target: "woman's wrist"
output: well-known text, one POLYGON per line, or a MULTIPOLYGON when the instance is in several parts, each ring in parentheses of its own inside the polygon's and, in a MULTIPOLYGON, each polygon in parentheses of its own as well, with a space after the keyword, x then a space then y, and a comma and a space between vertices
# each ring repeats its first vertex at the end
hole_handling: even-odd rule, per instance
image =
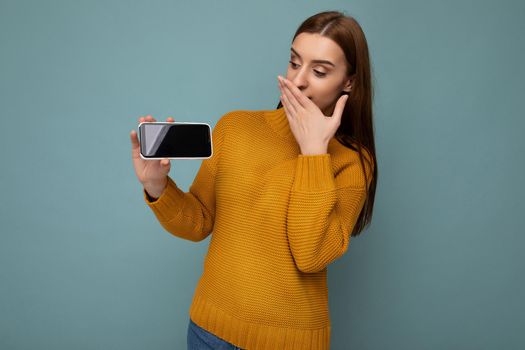
POLYGON ((167 176, 163 182, 157 183, 144 184, 144 189, 149 198, 153 201, 157 200, 162 194, 165 189, 167 185, 167 176))

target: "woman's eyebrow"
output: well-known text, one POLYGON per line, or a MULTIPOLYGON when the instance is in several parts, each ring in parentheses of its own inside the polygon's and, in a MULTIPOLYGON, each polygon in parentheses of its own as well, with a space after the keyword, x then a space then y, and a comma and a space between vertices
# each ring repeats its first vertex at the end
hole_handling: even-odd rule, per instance
MULTIPOLYGON (((313 63, 323 63, 331 65, 334 67, 335 67, 335 64, 327 60, 312 60, 313 63)), ((292 47, 291 46, 291 51, 300 58, 302 58, 301 57, 297 51, 292 47)))

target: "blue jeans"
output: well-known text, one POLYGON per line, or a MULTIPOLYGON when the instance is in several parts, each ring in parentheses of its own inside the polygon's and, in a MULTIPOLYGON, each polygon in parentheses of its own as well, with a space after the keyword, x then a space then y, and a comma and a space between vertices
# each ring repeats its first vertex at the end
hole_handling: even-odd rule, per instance
POLYGON ((199 326, 190 319, 187 336, 187 342, 188 350, 244 350, 224 340, 209 332, 203 328, 199 326))

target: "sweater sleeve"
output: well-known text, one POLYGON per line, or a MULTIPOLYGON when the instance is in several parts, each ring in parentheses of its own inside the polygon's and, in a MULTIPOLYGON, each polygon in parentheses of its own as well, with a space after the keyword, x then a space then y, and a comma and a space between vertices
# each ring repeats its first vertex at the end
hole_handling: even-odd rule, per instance
POLYGON ((196 176, 188 192, 182 191, 172 179, 168 175, 168 180, 167 185, 160 197, 152 201, 145 190, 143 189, 144 200, 154 213, 162 227, 175 236, 192 241, 197 242, 204 240, 213 230, 215 218, 215 184, 221 151, 221 146, 223 141, 224 127, 223 117, 217 123, 212 132, 212 157, 207 159, 203 159, 196 176))
MULTIPOLYGON (((365 202, 366 194, 364 175, 358 158, 353 160, 334 176, 332 169, 331 157, 329 153, 315 155, 298 155, 295 177, 290 196, 287 219, 287 234, 292 254, 297 267, 300 271, 310 273, 322 271, 331 263, 343 255, 348 249, 351 233, 365 202)), ((370 174, 367 166, 368 186, 370 183, 370 174)))

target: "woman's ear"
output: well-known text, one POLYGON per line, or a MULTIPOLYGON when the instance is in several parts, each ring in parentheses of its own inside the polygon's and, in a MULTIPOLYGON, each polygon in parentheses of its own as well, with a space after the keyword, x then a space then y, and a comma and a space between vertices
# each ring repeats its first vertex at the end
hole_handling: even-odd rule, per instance
POLYGON ((344 92, 349 93, 351 91, 354 80, 354 78, 352 77, 347 80, 343 89, 344 92))

